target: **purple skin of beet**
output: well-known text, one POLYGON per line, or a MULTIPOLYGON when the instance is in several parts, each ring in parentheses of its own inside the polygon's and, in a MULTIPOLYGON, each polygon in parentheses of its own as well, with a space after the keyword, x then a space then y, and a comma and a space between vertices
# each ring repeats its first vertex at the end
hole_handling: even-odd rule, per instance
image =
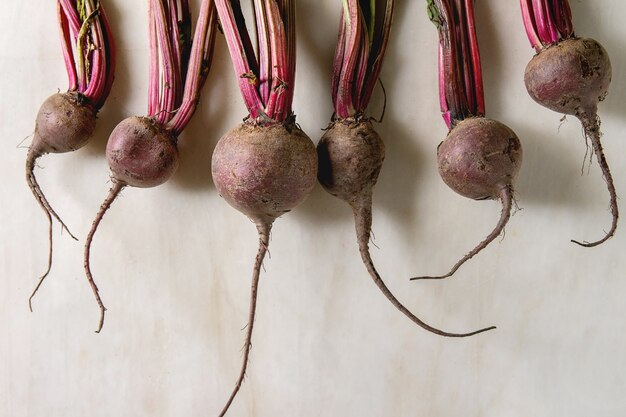
POLYGON ((520 169, 522 161, 522 147, 517 135, 508 127, 500 122, 482 117, 473 117, 458 122, 439 146, 437 151, 440 176, 447 185, 460 195, 476 200, 499 199, 502 204, 501 216, 499 222, 490 234, 472 250, 457 262, 447 274, 440 276, 415 277, 411 279, 443 279, 451 276, 466 262, 482 250, 502 233, 511 215, 513 200, 513 185, 520 169))
POLYGON ((96 120, 96 111, 86 103, 86 99, 80 93, 72 92, 56 93, 45 100, 38 111, 33 141, 29 149, 26 161, 26 180, 32 192, 50 220, 53 216, 71 236, 76 239, 56 213, 46 199, 34 175, 34 168, 38 158, 49 153, 65 153, 79 149, 87 143, 95 128, 96 120))
POLYGON ((256 126, 251 123, 243 123, 223 136, 218 143, 212 156, 212 172, 213 180, 219 193, 230 205, 250 218, 261 229, 270 228, 274 220, 302 203, 311 192, 316 182, 317 166, 317 155, 312 141, 295 125, 286 126, 279 124, 268 126, 256 126))
POLYGON ((148 188, 157 186, 164 183, 174 174, 179 164, 179 158, 175 137, 167 132, 152 119, 145 117, 130 117, 118 124, 111 134, 107 143, 106 156, 112 175, 113 181, 139 188, 148 188))
POLYGON ((374 282, 390 302, 414 323, 435 334, 448 337, 464 337, 473 335, 495 328, 490 327, 467 333, 454 333, 446 332, 428 325, 409 310, 397 299, 385 284, 375 267, 369 249, 372 224, 372 200, 373 190, 381 170, 385 156, 385 144, 368 119, 358 121, 351 118, 337 120, 331 124, 322 137, 317 147, 319 166, 318 179, 327 192, 348 203, 353 210, 358 244, 362 260, 374 282))
POLYGON ((524 81, 529 94, 534 100, 545 107, 560 113, 576 116, 581 122, 587 138, 591 143, 610 194, 610 209, 612 213, 612 226, 603 238, 594 242, 585 242, 571 241, 582 246, 589 247, 597 246, 612 237, 616 231, 619 215, 616 192, 612 176, 601 145, 600 121, 597 115, 597 104, 606 97, 613 72, 608 54, 597 41, 587 38, 570 38, 543 49, 526 66, 524 81))
POLYGON ((243 383, 249 359, 254 325, 261 266, 269 245, 270 232, 274 221, 279 217, 295 208, 305 200, 311 192, 316 182, 318 163, 315 147, 310 138, 293 123, 287 122, 268 125, 258 125, 249 119, 247 121, 228 132, 219 141, 212 155, 212 177, 219 194, 234 208, 244 214, 255 223, 259 237, 259 247, 253 269, 250 303, 250 309, 241 369, 234 388, 226 404, 219 415, 224 416, 230 407, 243 383))
POLYGON ((96 111, 87 103, 87 99, 82 94, 75 92, 67 92, 65 93, 56 93, 45 100, 38 111, 32 144, 29 148, 26 160, 26 181, 37 201, 45 213, 49 223, 48 234, 49 246, 47 267, 45 272, 39 279, 28 300, 30 310, 32 311, 32 300, 52 268, 52 253, 53 249, 52 218, 56 219, 74 240, 77 240, 47 200, 36 178, 34 171, 37 159, 42 156, 49 153, 64 153, 76 150, 84 146, 94 132, 96 123, 96 111))
POLYGON ((84 266, 89 283, 95 296, 101 313, 97 333, 101 332, 104 322, 104 316, 106 309, 100 297, 98 288, 93 278, 89 261, 92 241, 100 223, 105 214, 124 187, 129 186, 140 188, 151 188, 164 183, 175 173, 179 164, 179 156, 175 137, 158 124, 153 118, 132 116, 120 122, 112 132, 107 143, 106 156, 111 171, 112 187, 98 212, 86 239, 84 258, 84 266))

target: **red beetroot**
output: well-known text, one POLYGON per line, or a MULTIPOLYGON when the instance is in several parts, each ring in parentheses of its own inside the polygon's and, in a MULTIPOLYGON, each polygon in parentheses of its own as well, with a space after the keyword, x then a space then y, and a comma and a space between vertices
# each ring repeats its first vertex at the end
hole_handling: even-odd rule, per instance
POLYGON ((120 122, 112 132, 107 143, 106 155, 111 173, 112 187, 95 218, 86 240, 84 252, 84 266, 86 275, 100 309, 100 318, 97 333, 102 330, 106 310, 92 275, 90 264, 91 246, 93 238, 104 215, 125 186, 141 188, 151 188, 166 182, 175 172, 179 164, 177 139, 191 119, 197 105, 202 87, 210 69, 216 28, 216 15, 212 0, 203 0, 192 45, 182 42, 192 37, 185 30, 191 31, 191 19, 188 0, 173 3, 167 0, 149 0, 151 60, 149 91, 148 117, 130 117, 120 122))
POLYGON ((317 171, 317 156, 313 142, 297 127, 292 110, 295 76, 295 0, 252 2, 258 45, 258 57, 254 53, 241 8, 238 0, 216 0, 216 5, 233 64, 246 105, 250 113, 243 123, 223 136, 214 150, 212 161, 212 174, 215 185, 220 194, 228 203, 251 219, 256 225, 259 238, 259 246, 253 269, 249 312, 241 368, 233 390, 219 415, 224 417, 235 398, 244 380, 249 360, 255 318, 260 271, 269 243, 269 236, 274 220, 299 205, 311 192, 315 184, 317 171))
POLYGON ((600 126, 600 120, 597 114, 598 103, 606 97, 612 74, 611 64, 607 51, 594 39, 575 37, 570 7, 567 0, 550 0, 550 5, 544 4, 545 0, 535 1, 521 0, 522 12, 527 33, 532 45, 538 51, 526 67, 524 79, 529 95, 538 103, 557 112, 575 116, 581 121, 586 137, 591 143, 609 192, 612 223, 604 237, 594 242, 573 242, 585 247, 597 246, 613 236, 617 227, 619 215, 616 192, 611 173, 602 148, 600 126))
POLYGON ((354 214, 358 247, 363 262, 373 281, 389 301, 401 312, 416 324, 429 331, 442 336, 461 337, 476 334, 491 328, 463 334, 444 332, 425 323, 406 308, 387 287, 374 265, 369 249, 372 224, 372 194, 384 161, 385 149, 382 139, 374 129, 371 120, 363 116, 380 73, 391 25, 394 4, 391 0, 370 5, 371 10, 363 9, 361 2, 350 0, 345 3, 335 56, 332 92, 335 111, 333 120, 318 144, 319 170, 318 179, 328 192, 348 203, 354 214), (383 7, 385 13, 377 12, 376 7, 383 7))
POLYGON ((218 143, 212 157, 212 176, 218 192, 229 204, 250 218, 259 228, 269 228, 275 219, 299 205, 311 192, 316 180, 317 160, 313 143, 297 126, 277 124, 266 126, 256 126, 252 123, 247 122, 240 125, 223 136, 218 143))
POLYGON ((486 247, 502 233, 511 216, 514 183, 522 161, 522 151, 520 141, 514 132, 502 123, 484 117, 485 108, 479 50, 476 36, 473 4, 472 0, 434 0, 430 6, 429 13, 439 32, 440 103, 444 119, 450 129, 448 134, 437 150, 440 175, 446 184, 460 195, 477 200, 492 199, 501 199, 502 209, 500 219, 493 231, 481 242, 454 265, 448 273, 440 276, 417 277, 411 279, 443 279, 451 276, 466 262, 486 247))
POLYGON ((103 105, 110 92, 114 76, 115 60, 115 51, 113 39, 104 8, 98 0, 87 0, 82 2, 58 1, 57 7, 64 59, 69 81, 69 87, 67 93, 55 93, 43 102, 37 115, 34 135, 26 160, 26 180, 33 194, 46 215, 49 226, 49 241, 48 264, 45 272, 40 278, 29 299, 29 306, 32 312, 32 299, 51 270, 52 262, 52 217, 56 219, 72 238, 76 239, 49 203, 37 181, 34 170, 38 158, 49 153, 65 153, 74 151, 85 145, 93 133, 96 122, 96 114, 103 105))

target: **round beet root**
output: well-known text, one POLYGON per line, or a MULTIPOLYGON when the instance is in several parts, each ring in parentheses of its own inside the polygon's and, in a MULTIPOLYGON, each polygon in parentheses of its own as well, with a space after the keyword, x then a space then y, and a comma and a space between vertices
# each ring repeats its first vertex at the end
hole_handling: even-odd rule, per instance
POLYGON ((526 67, 524 79, 526 87, 531 97, 540 104, 557 112, 578 116, 584 114, 595 115, 597 104, 605 98, 611 79, 612 71, 608 53, 598 42, 592 39, 578 38, 572 38, 549 47, 536 54, 526 67))
POLYGON ((318 180, 329 193, 353 205, 358 203, 357 200, 371 194, 381 170, 385 155, 385 147, 382 140, 369 121, 358 122, 347 120, 341 120, 333 123, 326 131, 320 140, 317 147, 319 162, 318 180))
POLYGON ((52 218, 55 218, 73 239, 77 240, 50 204, 40 186, 34 173, 35 164, 38 158, 48 153, 63 153, 76 150, 84 146, 91 136, 95 128, 96 120, 96 112, 86 101, 84 96, 75 92, 53 94, 43 102, 37 114, 35 130, 32 143, 28 151, 25 167, 27 183, 40 206, 44 211, 48 220, 49 229, 48 234, 49 241, 48 262, 46 270, 39 280, 29 299, 29 306, 32 312, 32 299, 51 270, 53 249, 52 238, 52 218))
POLYGON ((605 49, 594 39, 572 38, 549 47, 537 54, 527 66, 525 73, 525 83, 530 96, 541 105, 560 113, 575 115, 580 121, 596 156, 610 195, 610 208, 612 215, 612 225, 603 238, 594 242, 585 242, 571 241, 582 246, 589 247, 597 246, 612 237, 616 231, 619 215, 617 195, 610 170, 601 143, 600 121, 597 115, 597 104, 603 100, 607 93, 612 74, 610 59, 605 49))
POLYGON ((481 117, 466 119, 458 123, 450 132, 445 140, 439 145, 438 152, 439 171, 444 182, 456 192, 466 197, 479 200, 500 198, 502 189, 512 185, 521 165, 522 159, 522 150, 520 142, 516 134, 505 125, 497 121, 481 117))
POLYGON ((223 136, 217 144, 212 157, 212 172, 213 180, 220 195, 232 206, 246 215, 257 224, 270 224, 277 218, 302 203, 311 192, 315 184, 318 164, 315 146, 306 134, 293 124, 285 126, 278 124, 267 126, 257 126, 250 123, 243 123, 223 136))
POLYGON ((461 120, 449 133, 446 139, 439 146, 438 151, 439 172, 445 183, 456 192, 466 197, 478 200, 489 199, 500 199, 502 204, 500 220, 491 233, 473 249, 458 261, 446 275, 417 277, 411 279, 443 279, 451 276, 466 262, 486 247, 502 233, 511 215, 513 199, 513 183, 519 171, 522 160, 522 150, 520 142, 515 133, 505 125, 497 121, 480 117, 461 120))
POLYGON ((31 150, 38 156, 48 153, 63 153, 76 150, 85 145, 95 129, 96 119, 96 111, 87 104, 83 96, 74 92, 66 93, 57 93, 47 98, 41 106, 37 115, 34 137, 31 150))
POLYGON ((120 122, 112 132, 107 143, 106 157, 114 179, 126 185, 142 188, 154 187, 165 182, 174 174, 179 164, 179 157, 176 142, 176 138, 159 126, 153 119, 145 117, 131 117, 120 122))
POLYGON ((423 328, 438 335, 450 337, 461 337, 470 336, 493 328, 491 327, 468 333, 449 333, 428 325, 403 305, 388 288, 374 265, 369 248, 372 225, 372 194, 383 164, 385 153, 385 146, 380 136, 374 129, 371 122, 367 120, 358 121, 353 118, 337 120, 330 125, 318 144, 317 149, 319 161, 318 180, 329 193, 348 203, 353 209, 358 247, 363 262, 373 281, 391 303, 395 307, 413 322, 423 328))
POLYGON ((173 135, 164 129, 152 118, 132 116, 120 122, 112 132, 107 143, 106 156, 112 175, 112 187, 96 216, 86 239, 84 253, 84 266, 87 278, 100 309, 100 316, 99 325, 96 332, 100 332, 103 326, 106 309, 101 299, 90 268, 90 253, 92 241, 100 223, 104 216, 124 187, 129 186, 144 188, 154 187, 167 181, 177 169, 179 161, 176 139, 173 135))

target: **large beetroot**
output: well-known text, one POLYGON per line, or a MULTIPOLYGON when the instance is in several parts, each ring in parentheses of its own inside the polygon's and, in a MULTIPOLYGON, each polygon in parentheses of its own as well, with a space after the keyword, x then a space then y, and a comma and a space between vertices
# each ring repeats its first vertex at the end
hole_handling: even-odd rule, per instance
POLYGON ((511 215, 514 182, 521 165, 522 151, 519 139, 512 130, 500 122, 485 118, 485 105, 481 65, 475 28, 473 0, 431 0, 428 7, 429 15, 439 32, 439 67, 441 112, 449 130, 447 137, 439 146, 437 152, 440 175, 446 184, 460 195, 477 200, 500 199, 502 206, 500 220, 488 236, 454 265, 449 272, 441 276, 412 278, 417 279, 440 279, 452 276, 460 266, 477 254, 502 233, 511 215))
POLYGON ((604 154, 601 142, 600 120, 597 114, 598 103, 606 97, 613 72, 608 53, 595 39, 575 37, 571 11, 568 0, 521 0, 522 14, 527 34, 531 43, 537 53, 528 64, 525 71, 524 80, 529 95, 538 103, 559 113, 576 116, 582 124, 586 138, 590 141, 609 192, 612 217, 611 227, 600 240, 589 242, 571 241, 585 247, 593 247, 605 242, 614 235, 617 227, 619 215, 617 195, 610 170, 604 154))
POLYGON ((111 173, 112 187, 95 218, 85 244, 84 255, 84 266, 86 275, 100 309, 100 318, 97 333, 101 330, 104 323, 105 308, 92 275, 90 265, 91 244, 95 233, 105 213, 124 187, 129 186, 140 188, 154 187, 167 181, 177 169, 179 162, 177 139, 191 119, 198 103, 201 90, 210 69, 217 21, 213 0, 203 0, 192 44, 188 44, 191 28, 191 19, 188 1, 149 0, 150 46, 151 59, 149 89, 148 117, 130 117, 120 122, 112 132, 107 144, 106 155, 111 173))
POLYGON ((68 91, 64 93, 55 93, 43 102, 37 114, 34 135, 26 160, 26 180, 31 190, 47 217, 49 226, 49 245, 47 269, 40 278, 29 299, 29 305, 32 311, 32 299, 51 270, 52 264, 52 218, 56 219, 72 238, 76 239, 47 200, 34 174, 34 169, 38 158, 49 153, 65 153, 75 151, 86 144, 95 129, 97 113, 104 104, 110 92, 114 78, 115 60, 115 51, 113 38, 103 5, 97 0, 76 1, 58 0, 57 7, 63 54, 69 81, 68 91))
POLYGON ((292 112, 295 76, 295 0, 256 0, 252 2, 258 46, 258 57, 254 52, 238 0, 216 0, 217 8, 241 91, 249 114, 243 123, 224 135, 217 144, 212 159, 212 176, 217 189, 222 197, 231 205, 255 223, 259 237, 259 247, 253 269, 249 312, 241 368, 233 390, 219 416, 225 415, 236 396, 244 380, 250 353, 255 317, 260 271, 269 243, 269 235, 274 221, 300 204, 311 192, 316 181, 317 157, 313 143, 295 123, 295 117, 292 112))

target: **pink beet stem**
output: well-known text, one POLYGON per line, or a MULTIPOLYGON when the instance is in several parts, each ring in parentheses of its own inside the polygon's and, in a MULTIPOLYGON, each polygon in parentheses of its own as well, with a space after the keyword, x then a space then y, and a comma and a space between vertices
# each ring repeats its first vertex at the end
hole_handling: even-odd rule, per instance
POLYGON ((464 4, 464 0, 454 0, 454 9, 458 17, 457 22, 458 45, 462 62, 462 77, 465 94, 465 99, 467 103, 468 109, 476 109, 475 91, 473 79, 472 62, 470 61, 472 57, 469 45, 469 33, 466 23, 466 17, 468 13, 467 7, 467 3, 464 4), (466 33, 468 36, 464 36, 466 33))
POLYGON ((344 21, 345 10, 342 8, 340 19, 340 26, 337 43, 335 49, 333 64, 332 92, 333 108, 336 109, 338 105, 338 93, 341 74, 341 69, 343 66, 345 57, 346 39, 347 26, 344 21))
POLYGON ((347 27, 347 34, 344 52, 344 61, 342 66, 337 95, 338 95, 336 113, 341 118, 347 118, 352 117, 357 113, 353 102, 354 82, 354 72, 357 65, 358 55, 358 49, 362 27, 362 21, 360 17, 358 0, 344 0, 344 23, 347 27))
POLYGON ((70 91, 77 91, 87 98, 89 105, 97 111, 102 107, 110 91, 114 77, 115 61, 115 48, 112 33, 103 7, 98 0, 85 0, 80 11, 76 8, 80 5, 67 0, 58 0, 58 10, 64 59, 68 75, 70 91))
POLYGON ((265 114, 270 118, 276 121, 284 121, 289 115, 291 109, 289 104, 286 100, 286 90, 293 88, 289 83, 286 40, 285 27, 281 18, 281 12, 276 2, 272 0, 266 0, 268 20, 271 58, 272 66, 272 86, 267 104, 265 108, 265 114))
POLYGON ((485 105, 482 69, 480 58, 479 48, 476 33, 473 0, 465 0, 465 7, 467 11, 467 27, 468 33, 471 64, 473 71, 473 89, 476 108, 476 115, 483 116, 485 113, 485 105))
POLYGON ((106 83, 102 91, 102 95, 98 101, 97 109, 103 106, 105 101, 109 95, 113 86, 114 75, 115 71, 116 57, 117 56, 115 42, 109 21, 109 20, 101 4, 100 6, 100 17, 102 18, 103 28, 105 35, 104 42, 107 53, 107 62, 106 69, 107 73, 106 77, 106 83))
POLYGON ((344 0, 340 26, 333 65, 333 73, 332 96, 335 113, 338 117, 343 119, 363 114, 368 106, 374 88, 378 82, 388 43, 393 14, 394 0, 388 0, 384 2, 366 2, 354 0, 344 0), (377 7, 381 9, 384 5, 384 13, 377 13, 377 7))
POLYGON ((286 39, 286 59, 288 64, 287 77, 286 81, 289 87, 286 91, 284 101, 285 99, 287 113, 292 113, 292 105, 295 91, 296 71, 296 28, 295 24, 296 20, 295 9, 295 2, 292 0, 281 0, 280 2, 283 18, 283 23, 285 27, 286 39))
MULTIPOLYGON (((182 8, 178 9, 176 0, 170 0, 166 10, 169 10, 169 18, 166 23, 169 34, 169 40, 168 44, 170 45, 172 57, 172 66, 176 87, 174 92, 173 101, 179 104, 182 97, 182 58, 183 52, 181 43, 181 37, 180 26, 185 18, 180 13, 182 8), (171 12, 175 10, 177 12, 171 12)), ((179 4, 188 3, 184 1, 179 4)))
POLYGON ((542 0, 532 0, 533 10, 539 36, 543 44, 550 43, 551 39, 550 34, 548 28, 546 12, 544 6, 545 2, 542 0))
MULTIPOLYGON (((171 119, 172 113, 176 106, 176 93, 178 88, 180 88, 176 72, 175 61, 168 31, 168 17, 162 0, 152 0, 155 4, 154 11, 154 15, 157 39, 157 50, 159 58, 159 106, 156 114, 148 115, 155 118, 158 124, 163 125, 171 119)), ((176 9, 167 12, 174 14, 176 9)))
POLYGON ((574 35, 574 30, 570 5, 568 0, 521 0, 522 15, 524 24, 527 34, 532 46, 538 51, 545 47, 549 46, 562 40, 567 39, 574 35))
POLYGON ((104 38, 102 30, 99 9, 94 9, 93 12, 98 14, 94 18, 93 22, 90 26, 91 38, 91 42, 93 50, 90 54, 91 58, 90 73, 87 88, 83 93, 91 102, 96 101, 97 98, 100 97, 104 89, 106 82, 105 78, 106 74, 106 53, 104 49, 104 38))
POLYGON ((359 112, 362 107, 361 103, 361 99, 368 70, 368 65, 370 53, 370 45, 366 22, 362 12, 358 14, 363 30, 360 31, 360 37, 359 42, 360 46, 359 51, 359 56, 356 68, 356 77, 354 78, 353 91, 353 101, 356 111, 359 112))
POLYGON ((256 79, 257 75, 251 70, 251 63, 254 58, 249 55, 244 47, 244 43, 237 23, 232 5, 232 0, 215 0, 216 7, 219 15, 220 21, 227 43, 235 72, 239 80, 239 86, 246 106, 252 118, 256 118, 262 114, 263 105, 257 89, 258 80, 256 79))
POLYGON ((532 0, 521 0, 520 2, 522 14, 524 25, 527 35, 532 47, 539 51, 542 47, 542 43, 537 32, 534 17, 532 10, 532 0))
POLYGON ((149 115, 157 113, 159 102, 159 59, 157 50, 158 46, 158 42, 154 14, 154 5, 152 1, 149 1, 148 19, 149 23, 149 39, 150 61, 148 87, 148 113, 149 115))
POLYGON ((67 90, 72 91, 77 90, 77 77, 74 57, 71 45, 72 41, 71 40, 68 19, 60 3, 57 3, 57 10, 61 35, 62 45, 62 50, 68 76, 69 85, 67 90))
POLYGON ((561 39, 566 39, 572 37, 574 33, 573 28, 573 22, 571 10, 568 0, 563 1, 554 1, 553 15, 555 16, 556 25, 560 34, 561 39))
POLYGON ((259 92, 263 103, 268 103, 272 82, 270 42, 269 32, 266 9, 263 0, 254 0, 256 25, 257 31, 257 46, 259 66, 259 92))
POLYGON ((392 24, 394 9, 394 0, 387 0, 382 22, 383 23, 371 22, 372 27, 370 37, 372 43, 368 65, 369 69, 365 86, 360 101, 360 111, 365 111, 370 101, 375 85, 379 79, 388 44, 392 24))
POLYGON ((445 84, 446 86, 445 67, 446 64, 444 47, 440 41, 438 49, 438 76, 439 94, 440 108, 443 119, 449 129, 451 129, 452 119, 449 107, 447 102, 446 91, 445 84))
POLYGON ((62 8, 66 17, 67 17, 71 31, 75 41, 81 26, 81 20, 78 12, 76 8, 76 2, 71 0, 58 0, 58 2, 62 8))
POLYGON ((99 15, 101 22, 101 29, 103 37, 102 41, 103 59, 104 84, 98 95, 93 96, 93 104, 94 108, 99 109, 103 106, 110 93, 113 84, 116 61, 116 52, 115 43, 106 13, 101 3, 99 6, 99 15))
POLYGON ((195 30, 185 84, 185 88, 182 100, 182 104, 174 116, 166 127, 174 136, 178 136, 183 130, 189 122, 198 104, 200 92, 209 72, 211 66, 217 26, 217 18, 214 6, 213 0, 203 0, 199 14, 197 26, 195 30))
POLYGON ((449 128, 454 126, 457 122, 466 118, 484 115, 485 106, 479 50, 476 38, 473 7, 473 0, 434 0, 433 6, 437 14, 436 24, 439 34, 439 88, 440 102, 442 115, 446 124, 449 128))

